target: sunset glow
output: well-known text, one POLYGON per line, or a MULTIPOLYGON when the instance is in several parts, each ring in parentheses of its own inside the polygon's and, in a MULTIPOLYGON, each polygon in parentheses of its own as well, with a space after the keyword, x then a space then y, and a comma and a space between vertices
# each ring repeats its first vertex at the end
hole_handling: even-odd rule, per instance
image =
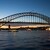
MULTIPOLYGON (((13 28, 27 28, 27 27, 31 28, 35 28, 39 27, 50 26, 48 25, 27 25, 25 26, 10 26, 11 30, 13 28)), ((9 26, 3 26, 0 28, 9 28, 9 26)), ((50 28, 49 29, 50 31, 50 28)))

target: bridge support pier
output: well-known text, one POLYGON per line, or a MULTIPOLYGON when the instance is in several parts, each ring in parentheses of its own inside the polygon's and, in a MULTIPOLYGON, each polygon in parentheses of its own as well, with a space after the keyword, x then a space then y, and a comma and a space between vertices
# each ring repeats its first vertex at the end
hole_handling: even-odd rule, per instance
POLYGON ((8 29, 10 29, 10 25, 8 25, 8 29))

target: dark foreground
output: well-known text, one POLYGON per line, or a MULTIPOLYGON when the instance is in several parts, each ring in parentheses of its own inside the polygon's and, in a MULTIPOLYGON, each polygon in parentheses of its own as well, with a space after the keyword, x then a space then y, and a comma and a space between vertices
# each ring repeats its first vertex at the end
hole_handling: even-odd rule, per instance
POLYGON ((36 31, 38 30, 20 30, 16 32, 5 30, 4 31, 0 31, 0 50, 50 50, 50 31, 46 31, 40 30, 36 31))

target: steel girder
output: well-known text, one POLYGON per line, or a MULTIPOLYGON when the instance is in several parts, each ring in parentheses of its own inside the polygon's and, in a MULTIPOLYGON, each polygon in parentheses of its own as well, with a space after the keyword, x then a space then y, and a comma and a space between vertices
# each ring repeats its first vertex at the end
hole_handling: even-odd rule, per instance
POLYGON ((34 16, 42 19, 49 23, 50 23, 50 17, 49 17, 45 15, 39 14, 41 13, 31 12, 22 12, 24 13, 19 13, 8 16, 1 19, 0 18, 0 22, 9 22, 15 19, 25 16, 34 16))

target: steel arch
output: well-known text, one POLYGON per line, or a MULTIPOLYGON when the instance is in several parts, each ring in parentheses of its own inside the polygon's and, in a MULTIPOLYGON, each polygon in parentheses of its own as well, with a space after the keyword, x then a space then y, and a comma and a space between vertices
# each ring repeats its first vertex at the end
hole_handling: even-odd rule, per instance
POLYGON ((0 19, 0 22, 3 22, 1 21, 5 22, 9 22, 17 18, 19 18, 25 16, 34 16, 42 19, 48 22, 49 24, 50 22, 50 17, 47 16, 39 13, 33 12, 21 12, 23 13, 19 13, 8 16, 4 18, 0 19))

